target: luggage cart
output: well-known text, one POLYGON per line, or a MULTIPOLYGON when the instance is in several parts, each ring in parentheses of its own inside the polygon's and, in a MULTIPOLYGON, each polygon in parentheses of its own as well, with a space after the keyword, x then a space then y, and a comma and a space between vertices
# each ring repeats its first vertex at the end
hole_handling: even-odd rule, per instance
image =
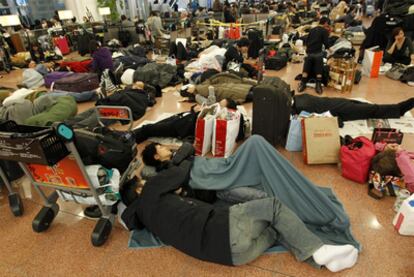
POLYGON ((8 194, 8 199, 10 208, 15 217, 23 215, 24 209, 24 207, 21 198, 19 194, 13 191, 12 187, 8 178, 6 174, 0 166, 0 176, 3 182, 9 193, 8 194))
MULTIPOLYGON (((12 121, 8 121, 0 125, 0 159, 17 161, 31 181, 35 189, 44 201, 44 205, 32 222, 32 227, 35 232, 42 232, 48 229, 59 211, 57 200, 59 196, 57 191, 65 192, 84 197, 93 197, 102 214, 95 226, 91 236, 91 241, 94 246, 100 246, 104 244, 110 235, 114 223, 115 215, 111 213, 112 206, 105 206, 102 202, 100 197, 104 192, 94 187, 74 143, 74 131, 62 122, 53 127, 39 127, 18 125, 12 121), (43 192, 42 187, 48 187, 56 190, 48 196, 43 192)), ((140 164, 135 158, 120 178, 120 187, 140 164)), ((125 106, 117 108, 131 112, 125 106)), ((126 117, 124 113, 119 113, 124 121, 126 117)), ((115 113, 111 113, 110 118, 115 119, 115 113)), ((105 116, 101 114, 101 118, 105 118, 105 116)))

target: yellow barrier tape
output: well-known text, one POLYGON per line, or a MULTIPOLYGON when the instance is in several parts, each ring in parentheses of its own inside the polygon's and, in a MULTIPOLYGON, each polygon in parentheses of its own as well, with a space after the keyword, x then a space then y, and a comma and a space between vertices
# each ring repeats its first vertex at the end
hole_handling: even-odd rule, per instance
POLYGON ((245 26, 258 25, 263 24, 264 21, 262 21, 251 23, 224 23, 220 21, 211 19, 209 23, 206 23, 198 21, 197 22, 196 24, 199 25, 214 27, 221 27, 219 26, 226 27, 240 27, 245 26))

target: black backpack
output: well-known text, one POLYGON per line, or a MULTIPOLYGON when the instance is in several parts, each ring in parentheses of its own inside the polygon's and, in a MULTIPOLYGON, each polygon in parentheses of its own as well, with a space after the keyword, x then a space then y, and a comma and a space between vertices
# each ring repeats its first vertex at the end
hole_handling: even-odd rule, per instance
POLYGON ((279 54, 278 52, 278 54, 272 57, 268 57, 265 61, 265 69, 270 70, 280 70, 286 66, 288 61, 288 56, 285 54, 279 54))
POLYGON ((75 138, 74 142, 84 164, 86 165, 99 164, 109 169, 114 168, 118 169, 122 174, 128 167, 131 162, 137 155, 137 150, 134 136, 129 132, 117 132, 104 127, 96 128, 92 131, 84 129, 75 129, 75 138))

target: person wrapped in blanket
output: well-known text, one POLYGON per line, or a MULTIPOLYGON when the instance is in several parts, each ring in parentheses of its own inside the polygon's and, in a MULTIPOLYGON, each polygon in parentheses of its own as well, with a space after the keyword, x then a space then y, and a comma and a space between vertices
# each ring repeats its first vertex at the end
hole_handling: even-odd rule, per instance
POLYGON ((144 162, 158 168, 159 173, 153 177, 148 179, 139 194, 133 188, 122 192, 124 201, 127 207, 121 216, 129 230, 145 227, 162 241, 191 256, 207 261, 228 265, 241 265, 251 262, 276 243, 281 244, 289 250, 298 261, 305 261, 318 268, 324 266, 334 273, 351 267, 357 262, 359 245, 350 232, 349 219, 338 200, 329 189, 315 186, 298 171, 261 137, 256 135, 249 138, 230 158, 206 158, 193 156, 194 150, 190 144, 185 144, 174 154, 166 147, 156 144, 149 144, 142 153, 144 162), (217 195, 234 201, 229 205, 215 205, 188 196, 186 188, 217 190, 217 195), (247 189, 243 197, 232 198, 225 195, 241 188, 247 189), (260 190, 262 194, 249 193, 260 190))

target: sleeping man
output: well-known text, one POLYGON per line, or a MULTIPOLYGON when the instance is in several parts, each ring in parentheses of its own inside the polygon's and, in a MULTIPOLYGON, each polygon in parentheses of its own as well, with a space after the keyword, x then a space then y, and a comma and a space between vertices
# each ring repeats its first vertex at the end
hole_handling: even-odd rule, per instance
POLYGON ((150 144, 143 152, 144 164, 158 167, 159 173, 147 181, 140 196, 132 199, 122 217, 130 229, 146 228, 160 238, 163 242, 199 259, 230 265, 239 265, 251 262, 277 242, 281 244, 291 251, 299 261, 307 261, 318 267, 325 266, 330 270, 336 272, 353 266, 356 262, 360 245, 351 235, 349 219, 340 203, 329 189, 315 186, 298 171, 260 136, 255 135, 250 138, 229 158, 215 158, 193 157, 193 149, 186 143, 175 155, 167 148, 157 144, 150 144), (206 189, 221 192, 243 187, 264 191, 273 197, 259 198, 248 195, 238 202, 245 202, 228 207, 219 207, 185 196, 182 191, 188 185, 193 189, 206 189))

